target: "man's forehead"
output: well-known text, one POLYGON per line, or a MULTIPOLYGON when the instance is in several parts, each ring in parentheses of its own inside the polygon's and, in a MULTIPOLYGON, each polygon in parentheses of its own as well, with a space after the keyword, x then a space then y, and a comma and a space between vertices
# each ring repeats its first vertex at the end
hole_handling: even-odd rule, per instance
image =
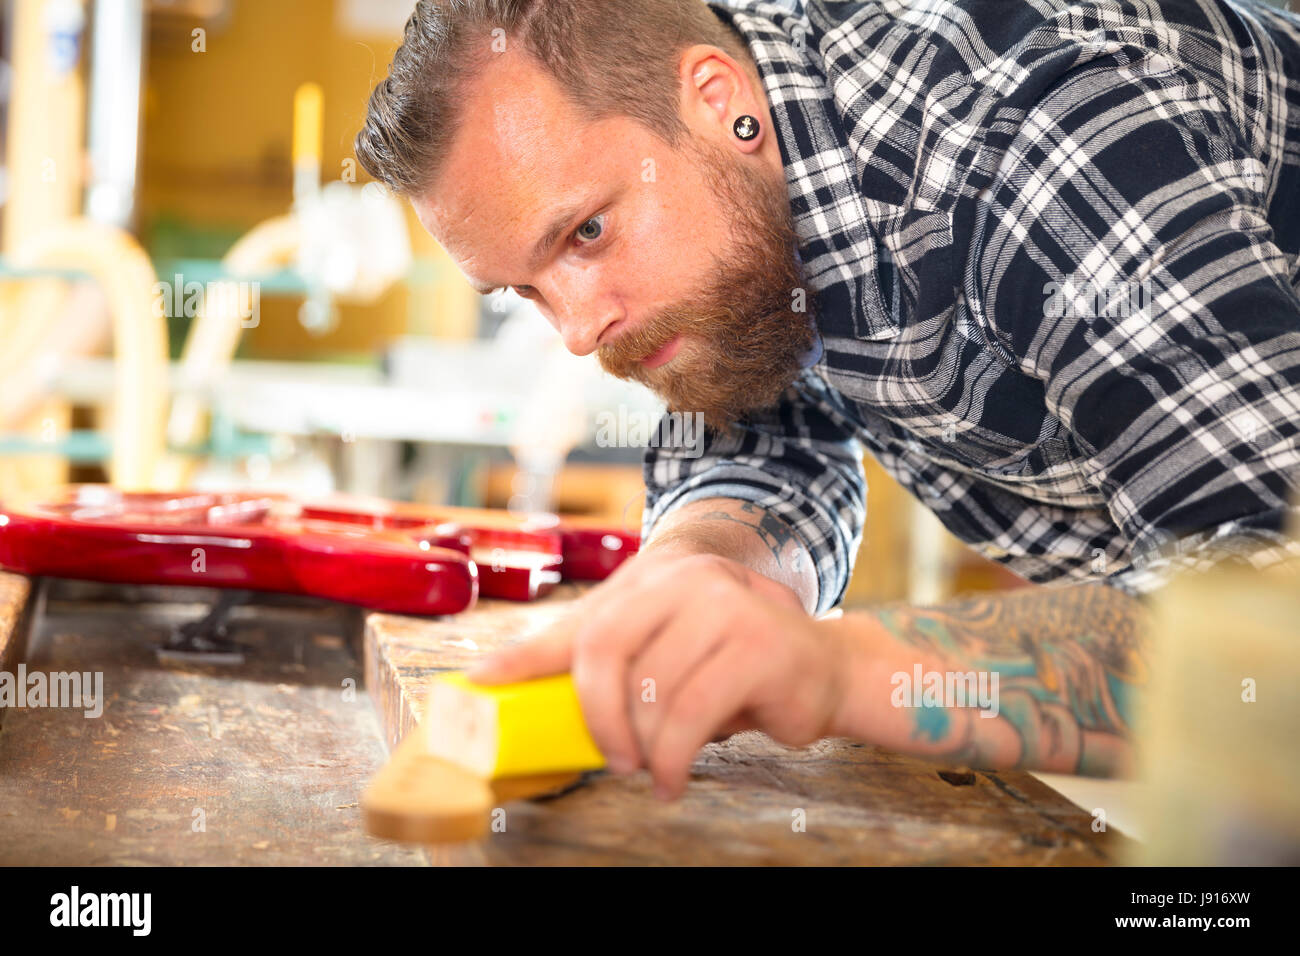
POLYGON ((593 200, 629 161, 620 158, 637 134, 619 119, 585 122, 552 79, 520 57, 514 62, 490 63, 466 97, 461 124, 436 183, 412 203, 422 224, 470 277, 492 283, 512 277, 493 274, 493 270, 523 269, 530 249, 555 222, 558 212, 580 209, 585 198, 593 200))
POLYGON ((505 54, 489 56, 480 75, 469 87, 462 108, 460 124, 437 181, 412 203, 422 224, 455 258, 468 257, 495 237, 495 245, 529 239, 519 233, 574 192, 575 179, 581 184, 588 129, 553 80, 524 56, 505 54))
POLYGON ((547 185, 543 177, 533 178, 531 184, 522 182, 506 172, 490 185, 482 185, 470 179, 455 180, 448 176, 444 188, 434 188, 411 202, 425 228, 472 280, 492 284, 498 279, 493 270, 499 268, 513 268, 535 236, 531 235, 551 204, 564 195, 564 190, 547 185))

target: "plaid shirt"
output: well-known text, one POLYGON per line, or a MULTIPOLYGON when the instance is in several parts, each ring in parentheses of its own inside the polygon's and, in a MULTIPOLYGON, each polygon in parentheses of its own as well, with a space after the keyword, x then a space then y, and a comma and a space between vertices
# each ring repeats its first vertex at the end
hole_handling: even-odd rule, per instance
POLYGON ((1300 473, 1300 19, 1240 0, 786 0, 785 4, 737 1, 713 9, 748 41, 770 102, 823 348, 774 409, 749 417, 731 437, 710 432, 698 459, 666 446, 647 451, 645 538, 668 510, 702 497, 723 496, 753 501, 791 525, 817 564, 820 611, 838 604, 848 582, 866 514, 859 442, 960 539, 1036 583, 1104 579, 1134 595, 1148 593, 1178 567, 1204 568, 1226 558, 1263 566, 1300 550, 1284 531, 1300 473))

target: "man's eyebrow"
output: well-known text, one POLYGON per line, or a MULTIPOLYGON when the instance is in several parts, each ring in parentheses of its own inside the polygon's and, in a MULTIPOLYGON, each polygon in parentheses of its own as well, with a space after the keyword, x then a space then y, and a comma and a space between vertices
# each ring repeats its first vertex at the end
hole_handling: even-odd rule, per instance
MULTIPOLYGON (((567 231, 570 225, 590 204, 584 200, 564 207, 551 218, 551 224, 546 231, 534 246, 527 267, 531 272, 547 256, 554 245, 567 231)), ((484 296, 489 295, 496 289, 507 285, 507 283, 491 283, 470 278, 470 283, 477 293, 484 296)))

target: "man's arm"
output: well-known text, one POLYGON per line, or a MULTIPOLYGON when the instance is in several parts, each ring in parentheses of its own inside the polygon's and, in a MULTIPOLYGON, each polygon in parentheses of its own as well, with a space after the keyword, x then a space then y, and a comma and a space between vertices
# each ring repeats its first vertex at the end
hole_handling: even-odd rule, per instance
POLYGON ((642 537, 648 552, 667 551, 670 544, 684 553, 719 554, 793 589, 808 611, 825 611, 838 603, 848 583, 865 521, 866 485, 861 462, 861 449, 841 398, 816 374, 808 370, 786 391, 774 408, 752 414, 726 434, 707 428, 702 448, 658 446, 648 448, 643 469, 647 491, 642 537))
POLYGON ((660 520, 650 541, 642 547, 641 554, 715 554, 732 560, 795 591, 806 609, 817 608, 818 582, 814 566, 794 531, 786 522, 749 501, 724 498, 706 498, 681 506, 660 520))
POLYGON ((1147 680, 1146 610, 1138 600, 1104 583, 975 596, 931 609, 892 605, 866 613, 854 613, 837 622, 822 622, 849 647, 848 692, 830 732, 957 764, 994 769, 1026 769, 1105 776, 1123 773, 1132 765, 1130 736, 1135 703, 1147 680), (938 695, 926 698, 926 686, 933 687, 938 695))
POLYGON ((815 374, 805 373, 771 410, 750 416, 727 433, 708 430, 703 448, 652 447, 646 457, 647 499, 641 552, 581 598, 573 613, 530 641, 497 651, 470 672, 470 679, 494 684, 570 671, 593 739, 615 772, 650 766, 662 793, 681 792, 694 753, 717 734, 757 725, 782 740, 809 742, 826 727, 840 682, 836 647, 823 639, 809 613, 835 606, 846 587, 865 520, 865 480, 853 427, 827 386, 815 374), (657 688, 649 705, 642 696, 647 679, 657 688))

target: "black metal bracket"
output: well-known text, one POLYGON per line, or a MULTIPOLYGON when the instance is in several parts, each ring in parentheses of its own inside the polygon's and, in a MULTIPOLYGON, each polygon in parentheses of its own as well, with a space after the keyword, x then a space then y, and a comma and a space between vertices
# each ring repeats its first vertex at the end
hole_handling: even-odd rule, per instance
POLYGON ((174 627, 167 643, 156 649, 158 660, 192 664, 240 665, 244 663, 248 648, 235 642, 229 635, 229 616, 236 607, 249 601, 254 593, 248 590, 222 590, 207 613, 200 619, 183 623, 174 627))

